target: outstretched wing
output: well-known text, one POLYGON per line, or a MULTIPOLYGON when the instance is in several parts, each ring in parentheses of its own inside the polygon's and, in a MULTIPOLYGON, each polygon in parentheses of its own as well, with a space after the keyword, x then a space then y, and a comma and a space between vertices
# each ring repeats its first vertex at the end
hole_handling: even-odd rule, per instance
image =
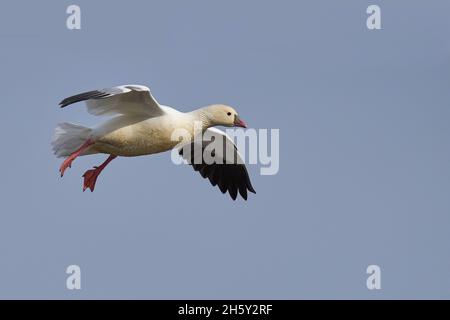
POLYGON ((137 115, 142 115, 150 117, 154 117, 164 114, 164 112, 157 101, 152 96, 148 87, 139 85, 125 85, 121 86, 85 92, 63 99, 59 104, 61 108, 63 108, 71 104, 82 101, 86 101, 87 107, 87 111, 91 114, 99 116, 104 115, 114 115, 118 114, 137 115))
POLYGON ((204 134, 203 139, 194 141, 180 148, 179 154, 194 168, 194 170, 199 172, 203 178, 208 178, 213 186, 218 186, 223 194, 228 191, 232 199, 235 200, 238 192, 247 201, 247 191, 256 193, 252 185, 245 165, 233 141, 222 131, 215 128, 208 128, 204 134))

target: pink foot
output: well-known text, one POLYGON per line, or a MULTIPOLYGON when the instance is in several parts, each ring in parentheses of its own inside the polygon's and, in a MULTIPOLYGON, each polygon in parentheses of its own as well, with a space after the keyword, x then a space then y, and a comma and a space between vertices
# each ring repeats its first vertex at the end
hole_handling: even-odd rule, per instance
POLYGON ((98 167, 94 167, 94 169, 89 170, 84 173, 83 176, 84 180, 83 187, 83 192, 88 188, 93 192, 95 187, 96 181, 102 170, 98 167))
POLYGON ((95 188, 96 181, 98 177, 102 171, 108 164, 110 162, 118 156, 110 155, 105 162, 100 165, 101 166, 96 166, 92 169, 87 171, 83 174, 84 181, 83 186, 83 192, 88 188, 93 192, 95 188))
POLYGON ((60 170, 61 176, 62 178, 66 169, 71 167, 73 161, 84 151, 90 146, 95 143, 91 140, 87 140, 81 147, 74 152, 68 157, 66 158, 60 167, 59 172, 60 170))

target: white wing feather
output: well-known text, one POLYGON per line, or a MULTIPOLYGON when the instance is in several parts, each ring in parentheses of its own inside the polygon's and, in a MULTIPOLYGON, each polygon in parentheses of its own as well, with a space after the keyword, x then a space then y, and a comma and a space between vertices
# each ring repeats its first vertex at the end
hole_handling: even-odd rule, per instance
POLYGON ((87 111, 91 114, 98 116, 107 116, 120 114, 129 115, 143 115, 149 117, 154 117, 162 115, 165 113, 159 104, 150 93, 150 89, 148 87, 140 85, 125 85, 115 87, 92 91, 79 94, 65 99, 60 104, 62 108, 73 103, 82 101, 86 101, 87 111))

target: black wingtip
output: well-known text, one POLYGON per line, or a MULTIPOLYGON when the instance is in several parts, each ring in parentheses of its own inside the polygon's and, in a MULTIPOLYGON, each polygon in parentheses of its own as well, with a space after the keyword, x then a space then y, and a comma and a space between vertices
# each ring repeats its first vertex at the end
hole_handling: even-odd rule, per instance
POLYGON ((248 175, 247 174, 246 185, 247 189, 251 192, 255 194, 256 194, 256 192, 253 187, 250 181, 250 179, 248 175))
POLYGON ((228 192, 233 200, 235 201, 237 197, 238 193, 238 191, 236 187, 234 186, 229 186, 228 188, 228 192))
MULTIPOLYGON (((189 152, 184 152, 184 146, 177 151, 193 168, 195 172, 196 170, 204 179, 208 178, 212 186, 217 186, 223 195, 227 193, 235 202, 240 195, 246 202, 248 198, 248 191, 255 194, 256 192, 252 185, 245 165, 236 163, 228 164, 219 163, 208 164, 203 161, 199 163, 192 163, 194 156, 192 150, 197 147, 190 143, 191 148, 189 152)), ((202 145, 203 151, 209 144, 204 142, 202 145)))
POLYGON ((71 96, 62 100, 59 104, 60 107, 63 108, 71 104, 73 104, 82 101, 93 99, 105 98, 105 97, 109 96, 109 93, 101 91, 95 90, 94 91, 90 91, 71 96))

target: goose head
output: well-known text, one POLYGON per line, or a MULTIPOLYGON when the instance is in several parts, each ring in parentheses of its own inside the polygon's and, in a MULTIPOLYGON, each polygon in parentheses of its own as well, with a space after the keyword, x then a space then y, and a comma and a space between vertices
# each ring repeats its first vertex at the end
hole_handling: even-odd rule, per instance
POLYGON ((221 104, 215 104, 204 108, 203 110, 209 122, 214 126, 215 126, 238 127, 246 128, 246 125, 244 121, 240 119, 239 115, 235 109, 229 106, 221 104))

